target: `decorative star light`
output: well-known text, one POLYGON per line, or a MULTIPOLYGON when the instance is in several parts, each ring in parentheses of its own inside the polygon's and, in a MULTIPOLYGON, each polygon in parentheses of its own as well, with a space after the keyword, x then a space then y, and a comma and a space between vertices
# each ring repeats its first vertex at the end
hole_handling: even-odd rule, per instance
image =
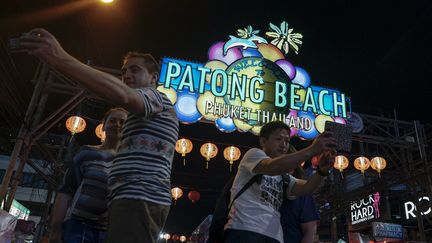
POLYGON ((259 30, 253 30, 252 26, 250 25, 248 25, 248 26, 242 29, 238 29, 237 32, 237 36, 241 38, 248 39, 250 37, 259 33, 259 30))
POLYGON ((266 32, 267 37, 275 38, 270 43, 274 45, 287 54, 288 54, 290 45, 293 48, 295 53, 298 54, 299 47, 302 43, 302 39, 303 35, 299 33, 292 33, 294 29, 289 29, 288 27, 288 23, 285 21, 283 21, 280 26, 280 28, 275 25, 271 23, 269 24, 271 32, 266 32))

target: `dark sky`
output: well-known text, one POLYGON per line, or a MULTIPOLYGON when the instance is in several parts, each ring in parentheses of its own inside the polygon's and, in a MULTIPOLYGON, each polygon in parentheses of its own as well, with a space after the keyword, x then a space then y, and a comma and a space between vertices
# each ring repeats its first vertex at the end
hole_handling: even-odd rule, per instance
MULTIPOLYGON (((234 35, 237 29, 250 25, 264 33, 270 22, 277 24, 285 19, 294 30, 303 34, 303 44, 298 55, 290 53, 287 59, 297 66, 303 67, 311 76, 313 85, 337 88, 352 98, 352 111, 394 117, 394 109, 400 120, 431 122, 432 72, 432 2, 428 0, 355 1, 349 0, 321 1, 200 1, 191 0, 173 1, 119 0, 108 6, 89 1, 67 0, 41 0, 35 1, 17 0, 1 6, 0 31, 3 41, 9 36, 28 31, 34 27, 43 27, 52 32, 70 53, 83 61, 91 60, 94 65, 119 68, 122 55, 129 50, 139 50, 151 53, 157 57, 171 57, 203 63, 207 61, 207 50, 215 42, 228 40, 228 35, 234 35)), ((174 183, 188 184, 186 177, 194 173, 196 183, 203 183, 203 199, 194 205, 184 198, 178 203, 167 222, 168 231, 189 233, 209 212, 222 182, 211 188, 205 182, 220 179, 218 171, 193 170, 194 167, 181 167, 174 165, 174 183)), ((196 127, 183 126, 182 135, 194 137, 201 141, 217 136, 219 142, 229 144, 235 139, 245 146, 252 146, 248 135, 231 134, 224 138, 210 125, 196 125, 196 127), (216 134, 197 134, 196 129, 204 126, 216 134)), ((12 58, 24 80, 32 78, 36 60, 29 56, 13 54, 12 58)), ((223 179, 230 174, 224 174, 223 179)))

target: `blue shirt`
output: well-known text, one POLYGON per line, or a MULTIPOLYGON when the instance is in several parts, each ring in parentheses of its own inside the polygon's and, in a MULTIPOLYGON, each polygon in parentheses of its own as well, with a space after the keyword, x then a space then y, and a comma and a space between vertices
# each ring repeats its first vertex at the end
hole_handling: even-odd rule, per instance
POLYGON ((304 196, 300 196, 294 200, 284 200, 282 205, 280 209, 281 217, 281 223, 283 231, 284 241, 286 243, 300 243, 303 237, 301 226, 302 223, 319 220, 319 213, 315 206, 314 199, 309 195, 304 196))

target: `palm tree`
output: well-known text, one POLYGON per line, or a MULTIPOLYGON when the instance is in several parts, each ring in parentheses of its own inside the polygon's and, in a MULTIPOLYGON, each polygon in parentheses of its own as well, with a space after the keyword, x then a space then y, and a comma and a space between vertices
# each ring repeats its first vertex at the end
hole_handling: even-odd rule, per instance
POLYGON ((248 26, 242 29, 238 29, 237 32, 237 36, 244 39, 248 39, 250 37, 259 33, 259 30, 253 30, 252 26, 250 25, 248 25, 248 26))
POLYGON ((290 45, 291 46, 295 53, 298 54, 299 47, 302 43, 302 39, 303 35, 299 33, 292 33, 294 29, 290 29, 288 28, 288 24, 285 20, 280 24, 280 28, 275 25, 271 23, 269 24, 272 31, 268 32, 266 32, 266 35, 271 38, 275 38, 271 41, 271 44, 275 45, 277 47, 286 54, 288 54, 289 50, 290 45))

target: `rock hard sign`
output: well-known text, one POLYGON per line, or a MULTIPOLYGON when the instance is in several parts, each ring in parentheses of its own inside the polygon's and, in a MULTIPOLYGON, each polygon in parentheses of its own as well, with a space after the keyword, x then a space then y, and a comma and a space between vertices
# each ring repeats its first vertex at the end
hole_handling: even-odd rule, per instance
POLYGON ((372 219, 376 219, 380 217, 380 211, 379 207, 380 201, 380 196, 379 192, 375 192, 377 193, 371 194, 366 198, 361 199, 356 201, 352 201, 351 204, 350 208, 351 214, 351 223, 352 225, 364 222, 372 219))
POLYGON ((311 85, 311 79, 307 72, 302 68, 292 65, 285 56, 290 48, 297 52, 299 47, 285 42, 286 38, 297 38, 302 34, 292 35, 292 29, 288 32, 288 24, 283 22, 280 28, 270 23, 270 28, 274 32, 266 32, 267 36, 274 39, 270 43, 264 38, 259 36, 259 31, 249 27, 238 30, 238 37, 230 36, 228 41, 216 43, 209 48, 207 62, 203 64, 169 58, 163 58, 162 63, 158 89, 166 94, 174 104, 177 115, 180 121, 186 123, 194 123, 201 119, 213 121, 220 130, 225 132, 240 131, 249 131, 257 135, 263 125, 274 120, 282 120, 292 128, 292 134, 307 139, 312 139, 324 131, 324 125, 327 120, 345 124, 349 116, 350 102, 346 95, 340 91, 311 85), (286 35, 285 38, 277 39, 277 35, 286 35))

